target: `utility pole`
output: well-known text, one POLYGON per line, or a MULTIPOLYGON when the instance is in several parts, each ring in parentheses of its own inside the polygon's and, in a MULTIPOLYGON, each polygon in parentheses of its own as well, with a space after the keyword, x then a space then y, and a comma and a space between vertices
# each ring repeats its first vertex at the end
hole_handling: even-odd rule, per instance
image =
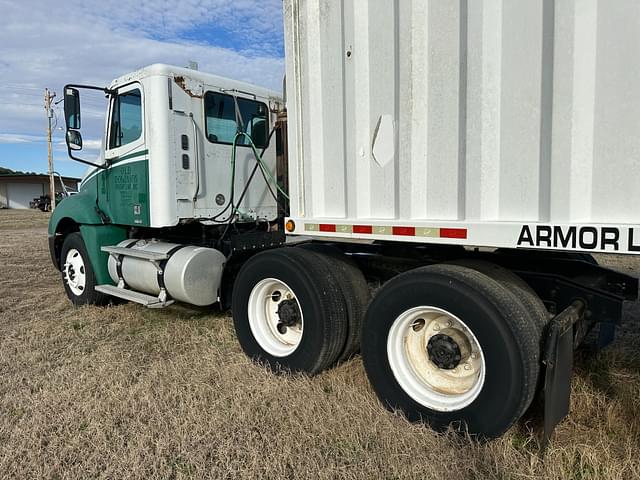
POLYGON ((52 146, 52 125, 53 111, 51 107, 51 103, 56 94, 55 92, 51 92, 45 87, 44 101, 45 99, 45 110, 47 114, 48 126, 47 131, 48 153, 48 170, 50 186, 50 199, 51 211, 55 210, 55 188, 52 146))

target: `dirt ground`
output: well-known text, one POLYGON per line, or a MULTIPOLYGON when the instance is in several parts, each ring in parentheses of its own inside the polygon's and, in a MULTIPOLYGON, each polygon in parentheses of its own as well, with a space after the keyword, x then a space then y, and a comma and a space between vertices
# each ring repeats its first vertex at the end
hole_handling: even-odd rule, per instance
MULTIPOLYGON (((73 308, 65 296, 60 277, 49 260, 46 237, 47 215, 37 211, 0 211, 0 478, 141 478, 346 478, 521 479, 525 478, 622 479, 640 478, 640 352, 640 304, 628 305, 616 342, 601 354, 577 358, 570 415, 558 428, 545 458, 541 459, 528 422, 521 422, 499 440, 482 444, 452 434, 440 435, 384 410, 370 388, 359 357, 316 377, 276 376, 249 361, 243 354, 235 338, 231 318, 225 314, 176 306, 158 311, 131 304, 99 308, 73 308)), ((617 257, 599 257, 601 262, 640 274, 640 262, 617 257)))

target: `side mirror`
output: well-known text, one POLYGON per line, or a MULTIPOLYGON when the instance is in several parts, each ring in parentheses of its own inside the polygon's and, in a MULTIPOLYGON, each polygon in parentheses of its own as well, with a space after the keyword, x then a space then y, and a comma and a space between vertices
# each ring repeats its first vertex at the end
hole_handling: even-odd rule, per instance
POLYGON ((80 131, 76 130, 67 130, 66 135, 66 144, 70 150, 77 151, 81 150, 83 146, 82 141, 82 137, 80 131))
POLYGON ((64 110, 67 129, 77 130, 81 128, 80 101, 79 91, 76 88, 66 87, 64 97, 64 110))

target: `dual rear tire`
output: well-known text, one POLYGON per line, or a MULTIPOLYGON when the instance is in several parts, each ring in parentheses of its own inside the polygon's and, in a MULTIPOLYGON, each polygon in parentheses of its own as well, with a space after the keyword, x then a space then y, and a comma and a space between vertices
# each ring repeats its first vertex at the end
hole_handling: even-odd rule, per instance
POLYGON ((315 374, 352 355, 360 343, 366 373, 377 395, 388 409, 402 411, 410 421, 424 421, 439 431, 451 426, 485 438, 497 437, 509 428, 531 404, 538 382, 540 367, 540 341, 547 314, 542 303, 523 281, 510 272, 485 262, 459 265, 441 264, 418 268, 392 278, 378 292, 365 311, 366 294, 353 293, 362 290, 363 274, 338 252, 291 247, 259 253, 244 264, 235 282, 232 304, 234 323, 241 346, 250 357, 274 369, 315 374))
POLYGON ((365 369, 377 395, 389 409, 402 411, 410 421, 427 421, 435 430, 444 430, 451 426, 485 438, 497 437, 509 428, 527 409, 534 396, 538 379, 540 359, 539 349, 540 329, 530 312, 518 297, 499 282, 478 271, 458 265, 434 265, 416 269, 393 278, 378 293, 369 306, 365 319, 362 352, 365 369))
POLYGON ((355 293, 350 285, 354 283, 367 285, 361 272, 344 260, 307 249, 292 247, 271 250, 259 253, 245 263, 238 274, 233 288, 232 309, 236 334, 243 349, 250 358, 269 366, 276 371, 302 372, 313 375, 352 355, 359 342, 360 324, 367 298, 355 293), (345 281, 348 275, 354 279, 351 283, 345 281))

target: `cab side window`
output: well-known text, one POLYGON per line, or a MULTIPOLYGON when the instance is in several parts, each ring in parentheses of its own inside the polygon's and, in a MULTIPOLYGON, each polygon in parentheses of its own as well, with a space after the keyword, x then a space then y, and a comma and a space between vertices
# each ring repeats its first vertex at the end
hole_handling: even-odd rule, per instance
MULTIPOLYGON (((213 143, 232 144, 237 133, 247 133, 257 148, 263 148, 267 145, 268 129, 268 107, 263 103, 243 98, 237 97, 237 113, 234 98, 230 95, 211 92, 207 92, 204 99, 205 107, 206 132, 208 140, 213 143)), ((237 141, 237 145, 248 145, 251 143, 242 135, 237 141)))
POLYGON ((142 133, 142 117, 141 94, 139 89, 135 89, 117 96, 113 103, 111 118, 109 145, 110 149, 117 148, 139 139, 142 133))

